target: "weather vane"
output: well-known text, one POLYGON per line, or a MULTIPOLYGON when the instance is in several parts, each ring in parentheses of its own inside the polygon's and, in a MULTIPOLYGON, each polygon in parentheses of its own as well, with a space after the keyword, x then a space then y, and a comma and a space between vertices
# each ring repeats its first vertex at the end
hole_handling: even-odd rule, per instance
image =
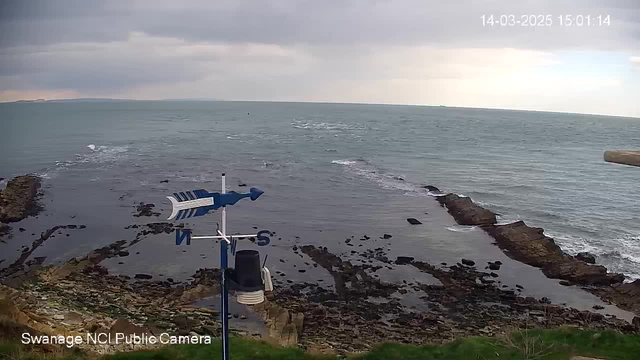
POLYGON ((181 245, 186 239, 186 245, 190 245, 191 240, 208 239, 220 240, 221 249, 220 256, 220 265, 222 272, 221 314, 223 351, 222 360, 229 360, 228 299, 229 283, 236 291, 237 301, 242 304, 258 304, 264 301, 264 291, 272 291, 273 287, 269 270, 264 265, 260 266, 260 260, 258 251, 252 250, 243 250, 236 253, 237 240, 255 237, 259 246, 269 245, 271 232, 264 230, 260 231, 256 234, 234 235, 227 235, 226 222, 226 207, 234 205, 243 198, 249 198, 253 201, 257 200, 264 192, 256 188, 251 187, 248 193, 226 192, 226 175, 222 173, 222 191, 218 193, 211 193, 201 189, 176 193, 166 197, 172 202, 172 212, 168 219, 181 220, 187 218, 203 216, 212 211, 222 208, 221 217, 222 228, 217 230, 217 235, 210 235, 194 236, 190 229, 176 229, 176 245, 181 245), (235 268, 228 268, 228 250, 231 246, 231 254, 236 256, 235 268))

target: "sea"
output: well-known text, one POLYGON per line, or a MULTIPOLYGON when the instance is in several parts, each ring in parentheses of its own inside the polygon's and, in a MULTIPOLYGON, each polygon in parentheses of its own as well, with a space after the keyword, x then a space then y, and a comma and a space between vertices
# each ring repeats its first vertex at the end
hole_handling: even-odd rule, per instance
MULTIPOLYGON (((541 227, 568 253, 591 252, 611 271, 624 273, 630 281, 640 277, 640 168, 603 162, 603 152, 609 149, 632 149, 640 147, 640 119, 559 113, 420 106, 263 102, 115 101, 75 103, 16 103, 0 105, 0 188, 13 176, 30 173, 43 177, 43 214, 14 225, 13 238, 0 246, 0 267, 9 265, 43 231, 57 224, 85 224, 86 229, 47 240, 31 255, 46 257, 45 264, 58 264, 120 239, 132 240, 137 233, 127 225, 165 221, 172 209, 166 196, 178 191, 202 189, 212 192, 221 190, 221 173, 227 173, 227 189, 245 193, 250 186, 260 188, 265 194, 253 203, 247 199, 228 209, 228 232, 243 233, 264 229, 277 233, 261 251, 273 268, 287 274, 287 279, 324 278, 330 281, 330 275, 315 268, 305 274, 310 262, 291 250, 305 244, 321 246, 348 259, 359 260, 353 252, 383 248, 390 256, 408 255, 424 261, 454 263, 465 257, 480 263, 500 259, 511 270, 500 273, 503 283, 525 285, 525 293, 579 306, 589 296, 546 279, 539 270, 507 258, 481 229, 457 225, 423 185, 466 196, 499 214, 500 224, 523 220, 529 225, 541 227), (159 217, 133 217, 137 203, 153 203, 159 217), (424 224, 412 226, 405 220, 412 216, 424 224), (344 241, 353 237, 351 246, 344 241)), ((218 266, 218 246, 212 240, 194 240, 191 246, 176 246, 173 234, 150 237, 130 248, 131 256, 104 261, 111 273, 148 273, 158 277, 188 278, 197 268, 218 266)), ((216 213, 185 220, 195 235, 214 233, 221 216, 216 213)), ((395 281, 423 276, 405 267, 380 276, 395 281)), ((237 246, 251 248, 256 244, 242 243, 237 246)))

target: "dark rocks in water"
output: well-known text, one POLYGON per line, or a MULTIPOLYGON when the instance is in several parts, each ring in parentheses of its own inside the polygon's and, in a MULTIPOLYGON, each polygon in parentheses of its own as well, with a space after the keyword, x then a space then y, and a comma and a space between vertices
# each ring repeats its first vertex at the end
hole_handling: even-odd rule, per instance
POLYGON ((492 273, 491 271, 490 276, 496 278, 494 277, 499 277, 499 275, 493 272, 492 273))
POLYGON ((615 304, 619 307, 623 309, 635 312, 636 314, 640 314, 640 279, 630 283, 615 284, 611 286, 597 288, 592 290, 593 293, 615 304))
POLYGON ((85 229, 86 227, 86 225, 80 225, 79 224, 78 229, 85 229))
POLYGON ((248 185, 246 184, 241 182, 241 183, 238 184, 238 187, 245 187, 248 185))
POLYGON ((20 232, 24 232, 27 230, 21 227, 19 229, 20 232))
POLYGON ((165 180, 161 180, 160 183, 167 183, 170 181, 166 179, 165 180))
POLYGON ((0 191, 0 221, 6 223, 17 222, 29 216, 35 216, 43 209, 38 201, 38 194, 41 184, 40 178, 30 175, 25 176, 19 176, 9 181, 4 189, 0 191))
POLYGON ((522 285, 516 284, 516 288, 520 289, 524 289, 524 287, 522 285))
POLYGON ((596 285, 606 285, 624 282, 624 276, 620 274, 608 273, 605 267, 598 265, 591 265, 565 254, 552 238, 545 236, 544 229, 529 227, 522 220, 511 224, 483 227, 486 232, 496 239, 498 246, 507 252, 510 257, 527 264, 542 268, 543 273, 550 278, 562 279, 581 284, 596 285))
POLYGON ((140 274, 135 274, 134 278, 136 279, 140 279, 147 280, 152 279, 152 275, 144 274, 138 273, 140 274))
POLYGON ((399 176, 394 177, 395 180, 401 181, 405 181, 405 179, 399 176))
POLYGON ((640 316, 635 316, 632 321, 632 323, 635 327, 640 329, 640 316))
POLYGON ((6 224, 2 223, 0 223, 0 237, 4 235, 9 234, 11 230, 11 227, 6 224))
POLYGON ((433 193, 441 193, 441 190, 438 188, 434 186, 430 185, 425 185, 421 187, 433 193))
POLYGON ((570 286, 573 284, 569 281, 565 280, 561 281, 560 280, 559 284, 565 286, 570 286))
POLYGON ((494 264, 501 265, 502 265, 502 262, 500 261, 494 261, 494 264))
POLYGON ((414 218, 407 218, 407 221, 412 225, 416 225, 423 224, 420 221, 414 218))
POLYGON ((129 256, 129 251, 125 250, 123 250, 117 253, 118 256, 123 257, 129 256))
POLYGON ((600 305, 594 305, 592 308, 596 310, 600 310, 605 309, 605 307, 600 305))
POLYGON ((383 239, 388 239, 392 238, 392 235, 388 234, 384 234, 383 237, 383 239))
POLYGON ((297 271, 300 273, 304 273, 307 271, 303 269, 301 269, 297 271))
POLYGON ((469 266, 474 266, 475 264, 475 262, 471 260, 465 259, 463 259, 461 260, 462 264, 469 266))
POLYGON ((489 266, 488 266, 490 270, 498 270, 500 269, 500 265, 495 263, 489 263, 489 266))
POLYGON ((413 261, 414 261, 414 257, 404 256, 398 256, 396 259, 395 263, 398 265, 402 265, 409 264, 413 261))
POLYGON ((596 260, 596 256, 588 252, 581 252, 574 256, 578 259, 590 264, 595 264, 596 260))
POLYGON ((137 214, 134 214, 134 217, 140 217, 144 216, 148 217, 153 216, 158 216, 161 214, 158 212, 154 212, 153 209, 155 205, 151 203, 150 204, 146 204, 142 202, 136 207, 137 214))
POLYGON ((476 204, 469 197, 461 197, 456 194, 446 194, 448 195, 438 197, 437 200, 444 206, 446 206, 449 212, 454 218, 459 225, 487 225, 496 224, 497 221, 495 213, 476 204))

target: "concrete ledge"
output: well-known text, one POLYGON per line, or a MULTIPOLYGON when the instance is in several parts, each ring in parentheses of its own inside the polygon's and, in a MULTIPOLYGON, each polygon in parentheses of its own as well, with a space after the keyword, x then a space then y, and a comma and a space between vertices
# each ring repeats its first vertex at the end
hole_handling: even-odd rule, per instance
POLYGON ((608 162, 636 166, 640 167, 640 151, 632 150, 609 150, 604 153, 604 160, 608 162))

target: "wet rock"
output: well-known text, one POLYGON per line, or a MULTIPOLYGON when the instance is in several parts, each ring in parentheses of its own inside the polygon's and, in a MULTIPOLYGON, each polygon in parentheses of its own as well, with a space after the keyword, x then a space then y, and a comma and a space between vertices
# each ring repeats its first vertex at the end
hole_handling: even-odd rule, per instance
POLYGON ((24 232, 27 230, 21 227, 19 229, 20 232, 24 232))
POLYGON ((491 270, 498 270, 500 269, 500 265, 496 263, 489 263, 488 269, 489 268, 491 270))
POLYGON ((11 228, 11 227, 6 224, 2 223, 0 223, 0 238, 5 235, 10 234, 11 228))
POLYGON ((544 229, 529 227, 522 220, 511 224, 482 227, 485 231, 495 238, 499 247, 506 251, 507 255, 517 260, 533 266, 540 267, 547 277, 561 279, 580 284, 599 285, 606 285, 620 283, 624 280, 624 276, 620 274, 608 273, 605 267, 598 265, 591 265, 565 254, 552 238, 545 236, 544 229))
POLYGON ((475 264, 475 262, 471 260, 465 259, 463 259, 461 260, 462 264, 469 266, 474 266, 475 264))
POLYGON ((596 310, 601 310, 605 308, 604 306, 598 305, 594 305, 592 308, 596 310))
POLYGON ((118 256, 123 257, 129 256, 129 251, 125 250, 121 250, 123 251, 118 252, 118 256))
POLYGON ((160 183, 167 183, 170 181, 167 179, 163 180, 161 180, 160 183))
POLYGON ((137 214, 134 214, 134 217, 140 217, 144 216, 148 217, 153 216, 158 216, 161 214, 158 212, 152 211, 155 206, 155 205, 151 203, 150 204, 146 204, 142 202, 136 207, 137 214))
POLYGON ((416 225, 423 224, 420 221, 414 218, 407 218, 407 221, 412 225, 416 225))
POLYGON ((581 252, 574 256, 578 259, 590 264, 595 264, 596 260, 596 256, 588 252, 581 252))
POLYGON ((640 329, 640 316, 635 316, 632 321, 632 323, 636 328, 640 329))
POLYGON ((413 261, 414 261, 414 257, 404 256, 398 256, 396 259, 395 263, 398 265, 402 265, 409 264, 413 261))
POLYGON ((570 286, 573 284, 569 281, 565 280, 561 281, 560 280, 559 284, 565 286, 570 286))
POLYGON ((26 176, 19 176, 9 181, 4 189, 0 191, 0 221, 5 223, 16 222, 21 220, 29 216, 35 216, 43 209, 38 201, 38 191, 42 185, 39 177, 28 175, 26 176))
POLYGON ((383 237, 383 239, 388 239, 392 238, 392 235, 390 234, 384 234, 383 237))
POLYGON ((640 280, 636 280, 630 283, 616 284, 612 286, 595 288, 590 289, 591 292, 601 297, 601 298, 611 302, 623 309, 635 312, 636 314, 640 314, 640 280))
POLYGON ((423 188, 428 190, 429 191, 433 193, 441 193, 440 189, 434 186, 430 185, 424 185, 423 188))
POLYGON ((135 274, 134 279, 140 279, 147 280, 152 279, 153 276, 151 275, 139 273, 140 274, 135 274))
POLYGON ((454 218, 459 225, 486 225, 495 224, 497 221, 496 214, 489 210, 477 205, 468 197, 461 197, 456 194, 446 194, 448 195, 438 197, 437 200, 444 206, 446 206, 449 212, 454 218))

